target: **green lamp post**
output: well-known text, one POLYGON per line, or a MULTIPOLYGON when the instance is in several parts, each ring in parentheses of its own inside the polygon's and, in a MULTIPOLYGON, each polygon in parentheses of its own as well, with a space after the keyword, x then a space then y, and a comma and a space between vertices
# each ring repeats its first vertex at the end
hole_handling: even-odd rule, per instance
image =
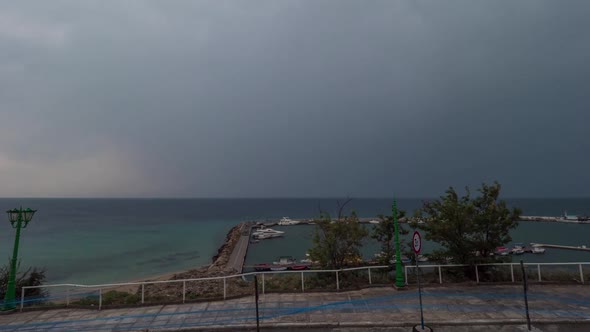
POLYGON ((399 231, 397 213, 397 206, 395 198, 393 202, 392 210, 394 221, 395 242, 396 262, 396 270, 395 287, 400 288, 405 286, 405 282, 402 270, 401 253, 400 248, 399 235, 399 231))
POLYGON ((33 216, 36 211, 29 208, 25 209, 18 209, 8 210, 7 213, 11 224, 13 228, 16 228, 16 235, 14 244, 13 255, 11 261, 9 276, 4 305, 4 310, 13 309, 16 307, 15 301, 16 285, 16 268, 18 256, 19 241, 21 228, 26 228, 28 224, 32 219, 33 216))

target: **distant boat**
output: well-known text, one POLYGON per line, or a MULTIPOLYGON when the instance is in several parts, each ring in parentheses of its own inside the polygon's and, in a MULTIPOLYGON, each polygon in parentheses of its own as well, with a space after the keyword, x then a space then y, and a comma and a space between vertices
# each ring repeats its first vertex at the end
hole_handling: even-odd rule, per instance
POLYGON ((266 239, 270 238, 284 236, 282 235, 286 232, 274 230, 270 228, 260 228, 258 229, 252 233, 252 237, 256 239, 266 239))
POLYGON ((290 266, 290 269, 293 270, 304 270, 309 268, 309 265, 303 264, 297 264, 290 266))
POLYGON ((515 255, 520 255, 524 254, 524 249, 519 247, 517 247, 512 249, 511 253, 515 255))
POLYGON ((278 225, 284 226, 291 225, 295 225, 300 223, 300 221, 294 220, 291 219, 287 217, 283 217, 278 223, 278 225))
POLYGON ((417 261, 420 262, 427 262, 429 260, 428 257, 427 257, 423 255, 418 255, 417 257, 417 261))
POLYGON ((378 220, 370 220, 369 223, 372 224, 378 224, 381 222, 378 220))
POLYGON ((581 217, 580 217, 577 215, 568 215, 567 211, 564 211, 562 218, 562 220, 569 222, 578 222, 582 220, 580 219, 585 219, 587 218, 581 217))
POLYGON ((520 255, 524 254, 524 247, 525 247, 524 243, 515 243, 511 251, 512 254, 516 255, 520 255))
POLYGON ((496 254, 494 255, 507 256, 509 254, 510 250, 508 248, 501 246, 502 247, 497 247, 494 252, 496 254))
POLYGON ((286 266, 295 264, 298 262, 291 256, 280 256, 277 261, 273 262, 273 264, 278 265, 284 265, 286 266))

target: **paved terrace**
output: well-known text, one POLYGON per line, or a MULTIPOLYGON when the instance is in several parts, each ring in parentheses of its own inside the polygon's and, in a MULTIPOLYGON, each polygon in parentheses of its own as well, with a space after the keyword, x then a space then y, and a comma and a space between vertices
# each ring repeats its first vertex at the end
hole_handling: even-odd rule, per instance
MULTIPOLYGON (((232 331, 253 330, 255 326, 255 313, 254 296, 231 300, 175 305, 165 305, 118 309, 97 310, 79 309, 62 309, 42 311, 28 311, 0 316, 0 330, 21 331, 96 331, 223 330, 232 331)), ((261 330, 285 330, 294 331, 309 327, 316 331, 356 331, 369 328, 373 331, 391 330, 400 331, 411 331, 408 327, 419 322, 418 298, 416 288, 400 292, 388 287, 336 293, 265 294, 260 297, 261 330)), ((524 304, 521 287, 512 286, 476 286, 427 288, 423 294, 425 322, 439 331, 524 331, 524 304), (484 325, 477 329, 472 325, 484 325)), ((529 302, 534 331, 590 331, 590 288, 583 286, 540 285, 531 287, 529 302), (563 325, 555 327, 542 324, 543 322, 563 325)))

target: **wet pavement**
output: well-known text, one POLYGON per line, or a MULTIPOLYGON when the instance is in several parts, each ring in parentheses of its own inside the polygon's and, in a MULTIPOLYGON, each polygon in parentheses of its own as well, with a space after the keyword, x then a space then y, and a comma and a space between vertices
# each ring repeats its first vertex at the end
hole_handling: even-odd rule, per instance
MULTIPOLYGON (((265 330, 299 330, 305 328, 316 331, 411 331, 411 327, 420 322, 420 315, 417 289, 413 288, 399 291, 389 287, 382 287, 346 292, 265 294, 260 296, 259 307, 260 326, 265 330)), ((25 311, 0 316, 0 331, 118 331, 201 330, 224 329, 228 331, 254 329, 256 325, 256 312, 254 296, 230 300, 209 302, 99 310, 81 309, 55 309, 43 311, 25 311)), ((525 309, 521 286, 487 286, 460 286, 427 288, 423 292, 424 321, 439 331, 525 331, 525 309)), ((529 295, 530 318, 537 331, 584 331, 590 329, 590 287, 582 285, 537 285, 531 288, 529 295)))

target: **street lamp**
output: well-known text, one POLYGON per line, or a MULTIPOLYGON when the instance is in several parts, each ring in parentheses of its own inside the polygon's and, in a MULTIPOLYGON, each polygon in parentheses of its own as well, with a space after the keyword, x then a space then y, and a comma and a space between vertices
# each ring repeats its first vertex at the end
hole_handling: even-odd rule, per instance
POLYGON ((392 210, 394 221, 395 242, 396 262, 396 269, 395 288, 401 288, 405 286, 404 276, 403 276, 401 259, 401 255, 399 239, 399 230, 397 214, 397 209, 396 200, 393 200, 392 210))
POLYGON ((4 309, 14 309, 16 306, 15 302, 16 284, 16 267, 18 256, 18 251, 20 234, 21 228, 26 228, 36 211, 29 208, 25 209, 20 208, 20 209, 7 210, 9 220, 13 228, 16 228, 16 235, 14 244, 13 255, 11 261, 10 271, 4 304, 4 309))

